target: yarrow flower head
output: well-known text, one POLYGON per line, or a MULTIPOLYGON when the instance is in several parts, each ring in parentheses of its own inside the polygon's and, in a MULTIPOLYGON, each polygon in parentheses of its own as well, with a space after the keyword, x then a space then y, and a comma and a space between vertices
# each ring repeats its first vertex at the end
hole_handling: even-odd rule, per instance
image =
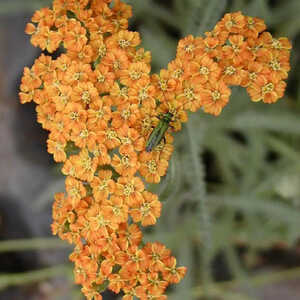
POLYGON ((123 293, 123 300, 132 300, 134 296, 143 299, 166 299, 165 291, 169 284, 178 283, 186 273, 186 267, 177 267, 176 259, 166 247, 158 242, 143 244, 141 227, 154 225, 161 214, 162 204, 157 196, 146 189, 145 183, 159 183, 162 176, 166 174, 173 149, 173 132, 181 129, 182 123, 187 121, 187 111, 195 112, 201 108, 208 113, 218 116, 229 101, 231 85, 240 85, 246 88, 252 100, 272 103, 283 96, 289 67, 290 43, 286 38, 274 39, 267 31, 264 22, 257 18, 243 16, 240 12, 228 14, 204 37, 188 36, 179 41, 175 59, 161 73, 151 75, 151 53, 139 47, 141 40, 138 32, 128 31, 128 19, 132 14, 130 6, 118 0, 112 5, 111 0, 82 0, 78 1, 54 0, 51 8, 44 8, 36 12, 26 27, 26 33, 31 35, 31 44, 52 53, 60 48, 65 50, 55 59, 42 53, 31 68, 25 67, 19 94, 21 103, 35 101, 38 121, 49 132, 48 149, 56 162, 63 163, 62 172, 66 177, 66 192, 54 195, 52 232, 76 246, 69 259, 74 262, 75 283, 82 285, 82 291, 87 299, 102 299, 101 292, 108 289, 116 293, 123 293))

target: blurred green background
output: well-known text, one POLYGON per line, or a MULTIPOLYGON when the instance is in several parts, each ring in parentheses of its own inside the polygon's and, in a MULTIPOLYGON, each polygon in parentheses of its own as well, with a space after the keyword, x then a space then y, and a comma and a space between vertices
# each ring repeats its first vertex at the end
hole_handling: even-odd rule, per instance
MULTIPOLYGON (((176 149, 167 175, 159 185, 148 187, 160 194, 160 199, 164 202, 163 213, 157 225, 145 232, 147 241, 161 241, 171 248, 180 264, 188 267, 188 274, 181 283, 168 291, 170 299, 213 300, 300 300, 300 84, 300 66, 299 62, 300 38, 300 0, 127 0, 133 7, 133 17, 130 23, 131 29, 141 32, 144 47, 152 52, 154 73, 174 58, 178 40, 188 34, 200 35, 212 29, 216 23, 225 13, 240 10, 246 15, 263 18, 269 31, 276 37, 286 36, 292 41, 293 47, 286 96, 274 105, 251 102, 244 89, 234 87, 230 102, 218 118, 199 112, 189 115, 189 121, 175 137, 176 149)), ((50 231, 52 198, 54 193, 64 190, 64 180, 58 169, 46 151, 46 134, 35 121, 34 105, 21 106, 18 101, 17 93, 23 66, 31 65, 40 52, 30 45, 29 37, 22 33, 34 10, 49 5, 51 1, 39 0, 0 0, 0 234, 0 299, 82 299, 78 288, 72 284, 72 265, 68 263, 69 246, 52 237, 50 231)), ((113 295, 104 294, 104 300, 119 299, 113 295)))

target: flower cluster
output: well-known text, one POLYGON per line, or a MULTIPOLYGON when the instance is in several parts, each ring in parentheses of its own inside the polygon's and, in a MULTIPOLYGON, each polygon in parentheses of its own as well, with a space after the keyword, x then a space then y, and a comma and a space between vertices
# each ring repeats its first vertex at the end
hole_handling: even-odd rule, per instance
POLYGON ((156 88, 159 92, 156 96, 162 104, 157 109, 162 112, 172 111, 173 115, 173 128, 180 130, 182 122, 187 121, 186 110, 194 112, 201 108, 206 112, 218 116, 228 102, 231 92, 229 86, 239 85, 246 88, 248 93, 253 101, 262 101, 266 103, 273 103, 283 96, 286 84, 283 80, 287 78, 290 67, 289 62, 291 45, 287 38, 274 39, 269 32, 264 32, 266 27, 262 19, 245 16, 240 12, 226 14, 220 22, 218 22, 213 30, 205 33, 206 37, 194 37, 190 35, 179 41, 176 58, 169 64, 167 70, 161 70, 159 75, 153 75, 156 88))
POLYGON ((111 0, 54 0, 52 9, 44 8, 36 12, 25 30, 30 35, 32 44, 50 53, 56 51, 56 59, 42 53, 31 68, 24 67, 20 96, 21 103, 35 101, 38 121, 49 132, 48 152, 53 154, 54 160, 63 164, 62 171, 65 176, 66 193, 56 194, 53 209, 52 232, 76 246, 69 258, 75 265, 75 281, 83 286, 82 291, 88 299, 102 299, 101 292, 108 288, 116 293, 123 292, 123 300, 132 300, 134 296, 144 300, 164 300, 167 285, 181 281, 187 268, 176 266, 176 259, 166 247, 158 242, 143 244, 141 226, 154 225, 161 212, 161 203, 156 195, 146 190, 146 183, 158 183, 166 173, 173 149, 171 132, 180 130, 182 122, 187 122, 187 111, 194 112, 200 108, 209 113, 218 115, 229 100, 231 84, 245 86, 253 101, 273 102, 283 95, 289 64, 289 51, 291 47, 286 38, 274 39, 266 31, 262 20, 244 16, 240 12, 226 15, 205 38, 189 36, 179 42, 176 59, 169 63, 168 68, 158 74, 150 75, 151 53, 139 47, 140 37, 137 32, 128 31, 128 19, 131 15, 131 7, 118 0, 112 6, 111 0), (155 126, 160 122, 160 116, 167 113, 170 118, 170 125, 163 139, 150 151, 146 151, 146 144, 155 126))

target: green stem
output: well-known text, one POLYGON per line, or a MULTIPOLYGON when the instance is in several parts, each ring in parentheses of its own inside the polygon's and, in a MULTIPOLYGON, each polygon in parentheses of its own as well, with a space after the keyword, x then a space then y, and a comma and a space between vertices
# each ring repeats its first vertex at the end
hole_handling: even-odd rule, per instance
POLYGON ((56 238, 35 238, 33 239, 21 239, 13 240, 1 241, 0 244, 0 253, 13 251, 13 252, 29 250, 38 250, 49 249, 66 248, 70 245, 56 238))
POLYGON ((21 273, 13 274, 1 274, 0 277, 0 290, 4 290, 6 288, 10 286, 23 285, 42 281, 60 275, 66 275, 70 272, 70 267, 67 265, 58 265, 60 266, 55 266, 39 270, 21 273))
MULTIPOLYGON (((300 278, 300 267, 299 267, 288 270, 280 271, 279 272, 275 272, 253 276, 249 278, 249 281, 251 281, 251 286, 254 287, 260 287, 269 284, 275 284, 279 282, 291 280, 295 279, 300 278)), ((212 284, 211 283, 210 289, 212 290, 233 289, 239 287, 241 283, 240 279, 236 279, 234 280, 212 284)), ((193 289, 193 294, 195 297, 199 297, 203 295, 204 294, 202 286, 193 289)))
POLYGON ((211 281, 210 255, 212 247, 210 221, 210 217, 208 207, 208 202, 206 196, 206 187, 204 179, 205 174, 204 167, 199 155, 201 152, 199 145, 200 144, 204 134, 204 129, 197 130, 197 137, 198 145, 196 145, 195 140, 196 134, 190 120, 187 124, 188 133, 192 160, 194 167, 195 179, 194 186, 196 197, 197 202, 199 206, 197 211, 198 215, 199 225, 201 233, 202 243, 202 250, 201 257, 202 263, 201 268, 201 275, 204 295, 208 297, 208 286, 210 285, 211 281))

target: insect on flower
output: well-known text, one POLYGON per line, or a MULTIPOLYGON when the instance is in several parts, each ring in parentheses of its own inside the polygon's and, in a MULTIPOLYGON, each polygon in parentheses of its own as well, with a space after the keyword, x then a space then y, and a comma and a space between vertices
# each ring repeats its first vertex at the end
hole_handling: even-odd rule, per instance
POLYGON ((169 123, 171 122, 173 115, 171 112, 167 112, 166 114, 162 115, 162 116, 159 123, 158 124, 154 129, 150 135, 146 145, 146 150, 147 152, 151 152, 161 141, 164 137, 165 134, 169 127, 169 123))

